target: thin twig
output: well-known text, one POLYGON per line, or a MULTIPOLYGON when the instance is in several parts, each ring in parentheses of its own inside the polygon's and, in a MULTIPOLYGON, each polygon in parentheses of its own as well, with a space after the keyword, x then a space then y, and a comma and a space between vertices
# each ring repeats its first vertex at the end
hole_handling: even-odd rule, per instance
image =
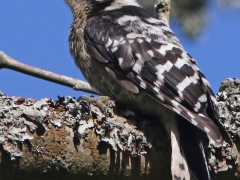
MULTIPOLYGON (((96 94, 100 94, 95 90, 86 82, 80 80, 65 76, 54 73, 24 64, 17 61, 8 56, 3 52, 0 51, 0 69, 2 68, 6 68, 10 69, 26 74, 43 79, 49 81, 69 87, 74 88, 72 89, 77 90, 96 94)), ((172 0, 158 0, 155 5, 156 9, 158 13, 158 18, 165 22, 168 26, 169 25, 170 7, 170 1, 172 0)))
POLYGON ((26 74, 43 79, 49 81, 59 84, 69 87, 73 88, 75 90, 82 91, 90 93, 99 94, 96 90, 95 90, 86 82, 80 80, 65 76, 54 73, 34 67, 21 63, 13 59, 5 54, 4 52, 0 51, 0 69, 2 68, 6 68, 10 69, 26 74))
POLYGON ((169 26, 170 13, 171 5, 171 0, 157 0, 155 6, 157 12, 158 18, 162 20, 163 22, 169 26))

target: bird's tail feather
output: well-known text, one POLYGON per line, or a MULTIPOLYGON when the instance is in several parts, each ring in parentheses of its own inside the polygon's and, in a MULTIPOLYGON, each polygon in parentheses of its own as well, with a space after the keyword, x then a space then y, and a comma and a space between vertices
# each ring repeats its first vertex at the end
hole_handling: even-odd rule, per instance
POLYGON ((180 145, 182 152, 185 156, 188 167, 191 177, 197 177, 194 179, 203 180, 211 180, 211 179, 207 163, 207 160, 205 155, 204 144, 208 143, 208 140, 207 135, 197 128, 191 125, 191 124, 180 117, 179 118, 177 122, 178 127, 182 128, 178 128, 180 140, 180 145))
POLYGON ((180 140, 178 130, 176 126, 172 125, 171 132, 170 131, 171 139, 171 146, 172 150, 171 161, 171 167, 172 179, 175 180, 190 180, 190 173, 186 159, 184 154, 181 149, 180 144, 180 140))

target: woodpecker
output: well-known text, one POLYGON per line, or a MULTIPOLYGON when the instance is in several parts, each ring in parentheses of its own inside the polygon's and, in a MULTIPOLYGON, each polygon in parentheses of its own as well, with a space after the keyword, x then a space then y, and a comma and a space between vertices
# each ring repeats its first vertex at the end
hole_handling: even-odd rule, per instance
POLYGON ((129 107, 134 107, 134 109, 144 111, 152 115, 156 115, 165 126, 171 145, 172 150, 171 163, 171 175, 173 180, 210 179, 207 163, 205 156, 203 141, 208 144, 212 144, 217 147, 221 147, 224 143, 233 144, 227 132, 219 121, 219 117, 217 102, 208 81, 199 69, 195 60, 186 52, 178 39, 167 25, 162 21, 156 18, 146 11, 134 0, 65 0, 71 9, 73 16, 73 23, 70 29, 69 44, 70 42, 70 50, 76 64, 79 68, 92 87, 99 91, 101 95, 109 96, 129 107), (195 156, 200 158, 199 164, 190 162, 195 156))

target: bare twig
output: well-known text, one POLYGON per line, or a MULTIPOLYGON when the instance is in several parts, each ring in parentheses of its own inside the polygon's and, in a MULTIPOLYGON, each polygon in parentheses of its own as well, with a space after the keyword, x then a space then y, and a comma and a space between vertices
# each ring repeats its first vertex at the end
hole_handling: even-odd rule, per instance
POLYGON ((162 20, 163 22, 169 26, 170 13, 171 5, 171 0, 157 0, 155 6, 158 16, 158 18, 162 20))
MULTIPOLYGON (((77 90, 96 94, 100 94, 95 90, 86 82, 80 80, 65 76, 54 73, 24 64, 17 61, 8 56, 3 52, 0 51, 0 69, 2 68, 6 68, 10 69, 26 74, 43 79, 49 81, 69 87, 74 88, 72 89, 77 90)), ((170 4, 170 0, 158 0, 155 5, 156 9, 157 10, 159 19, 163 20, 168 26, 169 24, 170 4)))
POLYGON ((72 89, 77 90, 91 93, 98 94, 98 92, 91 87, 88 83, 80 80, 65 76, 54 73, 44 70, 34 67, 21 63, 15 60, 8 56, 3 52, 0 51, 0 69, 2 68, 6 68, 10 69, 26 74, 36 77, 53 82, 59 84, 69 87, 74 88, 72 89))

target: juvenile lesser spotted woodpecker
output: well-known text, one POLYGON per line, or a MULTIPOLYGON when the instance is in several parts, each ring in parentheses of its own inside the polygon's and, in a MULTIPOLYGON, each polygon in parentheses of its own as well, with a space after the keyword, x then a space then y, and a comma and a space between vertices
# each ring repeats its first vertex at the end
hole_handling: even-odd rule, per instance
POLYGON ((101 94, 111 96, 115 100, 132 106, 136 109, 145 111, 158 116, 165 126, 171 142, 172 150, 171 167, 172 179, 177 180, 204 179, 210 179, 205 161, 203 149, 201 149, 201 143, 204 138, 217 146, 221 146, 225 141, 231 145, 232 143, 227 133, 218 120, 218 113, 217 102, 208 82, 197 66, 195 61, 184 49, 169 27, 160 20, 154 17, 147 12, 134 0, 65 0, 72 10, 74 21, 71 27, 69 40, 71 53, 76 63, 91 86, 98 90, 101 94), (195 165, 203 167, 196 167, 191 163, 191 159, 197 158, 197 154, 200 154, 201 163, 196 160, 195 165), (193 145, 196 145, 198 150, 192 152, 193 145), (198 169, 203 169, 203 173, 198 169))

